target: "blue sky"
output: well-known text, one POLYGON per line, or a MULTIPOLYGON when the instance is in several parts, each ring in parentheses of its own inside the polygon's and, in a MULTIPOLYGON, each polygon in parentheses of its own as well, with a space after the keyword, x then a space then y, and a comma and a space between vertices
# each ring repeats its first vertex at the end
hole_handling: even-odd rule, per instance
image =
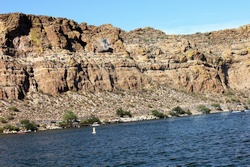
POLYGON ((199 32, 206 32, 229 28, 236 28, 242 25, 250 24, 250 0, 126 0, 122 1, 114 0, 36 0, 17 0, 11 1, 5 0, 1 2, 0 13, 20 12, 28 14, 43 15, 47 15, 57 17, 63 17, 74 20, 79 23, 86 22, 90 25, 95 25, 97 26, 109 23, 124 30, 129 31, 137 28, 152 27, 164 31, 168 34, 187 34, 199 32))

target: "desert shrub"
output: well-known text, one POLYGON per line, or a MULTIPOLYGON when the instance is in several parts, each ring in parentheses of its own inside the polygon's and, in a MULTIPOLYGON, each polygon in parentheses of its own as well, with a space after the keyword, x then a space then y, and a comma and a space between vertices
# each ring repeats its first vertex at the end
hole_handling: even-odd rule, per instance
POLYGON ((187 59, 189 60, 193 60, 195 55, 199 53, 198 52, 197 50, 189 50, 187 54, 187 59))
POLYGON ((68 123, 63 121, 64 122, 59 122, 59 126, 63 128, 68 127, 69 124, 68 123))
POLYGON ((247 101, 247 102, 250 106, 250 97, 247 101))
POLYGON ((30 29, 30 34, 32 42, 33 42, 37 45, 39 45, 41 43, 39 35, 39 32, 38 32, 33 28, 30 29))
POLYGON ((43 90, 39 89, 38 92, 42 94, 44 93, 43 90))
POLYGON ((208 108, 204 105, 199 105, 196 107, 198 111, 203 113, 204 114, 209 114, 210 113, 210 109, 208 108))
POLYGON ((184 112, 188 115, 192 115, 191 111, 189 109, 184 112))
POLYGON ((179 115, 185 114, 186 113, 181 107, 177 106, 178 107, 174 107, 172 110, 172 111, 177 113, 179 115))
POLYGON ((7 124, 3 126, 3 130, 4 129, 11 131, 17 131, 21 130, 17 127, 9 124, 7 124))
POLYGON ((125 114, 126 115, 131 118, 132 116, 131 112, 130 111, 126 111, 125 114))
POLYGON ((116 110, 116 114, 121 117, 128 116, 128 117, 132 117, 132 115, 130 111, 126 111, 121 108, 120 108, 116 110))
POLYGON ((158 111, 159 110, 152 110, 151 112, 153 113, 151 114, 159 118, 164 118, 165 117, 163 113, 158 111))
POLYGON ((37 124, 35 122, 31 122, 27 119, 24 119, 20 121, 21 125, 27 130, 35 131, 39 128, 37 128, 37 124))
POLYGON ((14 120, 14 116, 12 115, 8 115, 7 118, 7 120, 14 120))
POLYGON ((124 113, 124 112, 122 108, 120 108, 116 110, 116 114, 121 117, 123 117, 124 113))
POLYGON ((4 124, 8 122, 5 118, 1 117, 0 118, 0 122, 4 124))
POLYGON ((96 116, 92 115, 88 118, 80 121, 80 124, 83 125, 93 124, 95 122, 101 123, 100 119, 96 116))
POLYGON ((210 105, 215 108, 217 110, 222 110, 220 104, 218 103, 214 103, 210 105))
POLYGON ((71 125, 71 124, 77 120, 77 115, 72 111, 68 110, 63 116, 63 121, 71 125))
POLYGON ((232 91, 228 90, 229 91, 225 91, 224 94, 224 95, 229 96, 235 95, 234 94, 232 91))
POLYGON ((16 106, 13 106, 9 107, 9 109, 10 111, 19 112, 19 110, 16 106))
POLYGON ((0 127, 0 134, 2 134, 4 130, 4 128, 2 127, 0 127))
POLYGON ((154 107, 150 104, 148 104, 149 109, 150 108, 152 108, 154 107))
POLYGON ((179 117, 179 113, 178 115, 175 111, 170 111, 169 114, 170 116, 179 117))
POLYGON ((239 98, 235 96, 231 96, 230 99, 231 102, 234 102, 239 103, 241 101, 238 99, 239 98))
POLYGON ((191 111, 189 109, 186 111, 179 106, 175 107, 174 107, 169 114, 172 116, 177 116, 185 114, 190 115, 192 115, 191 111))

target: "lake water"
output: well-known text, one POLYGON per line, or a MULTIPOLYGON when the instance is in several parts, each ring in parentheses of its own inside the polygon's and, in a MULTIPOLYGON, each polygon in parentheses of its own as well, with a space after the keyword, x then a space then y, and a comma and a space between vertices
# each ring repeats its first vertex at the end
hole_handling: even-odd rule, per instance
POLYGON ((99 166, 174 166, 245 166, 250 165, 250 112, 242 113, 224 113, 166 119, 142 122, 117 124, 101 126, 96 128, 96 135, 92 135, 92 127, 88 127, 73 129, 46 131, 21 135, 0 135, 0 166, 99 166))

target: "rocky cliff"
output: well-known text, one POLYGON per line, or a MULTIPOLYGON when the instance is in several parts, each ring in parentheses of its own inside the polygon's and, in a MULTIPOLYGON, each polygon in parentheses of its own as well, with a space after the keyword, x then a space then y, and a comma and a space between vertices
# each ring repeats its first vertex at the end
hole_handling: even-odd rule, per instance
POLYGON ((245 103, 250 91, 250 25, 243 26, 236 29, 223 30, 206 33, 198 33, 191 35, 167 35, 163 32, 149 27, 137 29, 129 32, 124 31, 109 24, 98 26, 88 25, 84 23, 79 24, 72 20, 43 16, 37 16, 18 13, 0 15, 0 99, 4 100, 25 99, 29 93, 43 93, 51 95, 55 97, 61 95, 66 92, 76 92, 84 94, 101 92, 134 91, 156 89, 160 87, 170 88, 179 91, 202 94, 212 93, 213 94, 222 95, 229 92, 235 94, 241 94, 245 103))

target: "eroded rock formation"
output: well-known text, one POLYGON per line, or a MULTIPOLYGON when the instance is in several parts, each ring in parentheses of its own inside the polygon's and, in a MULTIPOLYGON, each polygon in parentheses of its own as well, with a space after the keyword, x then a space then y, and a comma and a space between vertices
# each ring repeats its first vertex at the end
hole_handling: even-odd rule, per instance
POLYGON ((190 35, 167 35, 163 32, 148 27, 143 29, 138 29, 128 32, 124 31, 109 24, 97 27, 84 23, 78 24, 72 20, 42 16, 27 15, 18 13, 0 15, 0 99, 21 99, 25 97, 28 92, 35 92, 39 91, 53 95, 57 95, 63 92, 71 91, 86 92, 90 91, 94 92, 103 91, 128 90, 136 90, 153 87, 158 84, 187 91, 201 93, 209 92, 222 93, 229 89, 235 91, 249 92, 250 88, 250 25, 243 26, 237 29, 224 30, 201 34, 201 33, 190 35))

